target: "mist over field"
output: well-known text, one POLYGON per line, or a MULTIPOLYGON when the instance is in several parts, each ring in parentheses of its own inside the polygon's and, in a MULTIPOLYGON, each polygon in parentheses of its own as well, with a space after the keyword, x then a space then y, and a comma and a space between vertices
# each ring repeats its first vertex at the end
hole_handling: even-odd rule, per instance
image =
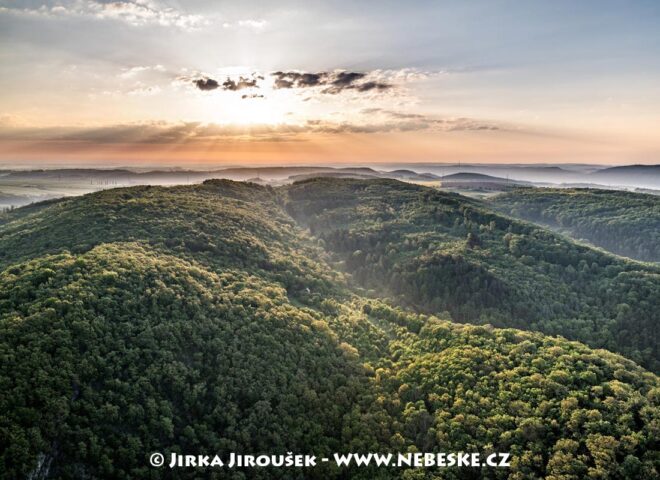
POLYGON ((0 208, 12 208, 44 200, 66 196, 77 195, 119 186, 144 185, 170 185, 200 183, 205 180, 216 178, 267 184, 276 186, 318 176, 341 178, 389 178, 414 182, 456 191, 462 187, 464 191, 482 190, 499 191, 515 186, 575 188, 604 188, 620 190, 641 191, 653 194, 660 193, 660 165, 635 165, 616 167, 588 165, 527 165, 493 164, 483 165, 459 164, 379 164, 364 166, 281 166, 223 167, 210 170, 198 169, 156 167, 152 168, 56 168, 44 169, 25 166, 19 169, 0 169, 0 208))

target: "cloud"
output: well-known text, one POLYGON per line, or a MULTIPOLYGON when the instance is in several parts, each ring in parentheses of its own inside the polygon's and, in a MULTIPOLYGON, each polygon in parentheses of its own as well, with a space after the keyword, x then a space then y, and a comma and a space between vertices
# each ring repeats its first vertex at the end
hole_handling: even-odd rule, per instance
POLYGON ((151 96, 156 95, 162 92, 162 89, 158 86, 140 86, 140 85, 126 93, 130 96, 151 96))
POLYGON ((251 77, 243 76, 236 78, 227 77, 222 83, 206 75, 192 75, 194 76, 185 75, 177 77, 176 81, 178 82, 191 83, 200 90, 205 91, 210 91, 218 89, 225 91, 231 91, 233 92, 251 88, 259 88, 258 82, 264 79, 264 77, 253 73, 251 77))
POLYGON ((353 72, 348 72, 342 71, 335 74, 334 78, 332 81, 332 85, 340 88, 347 87, 351 85, 356 81, 362 79, 365 75, 365 73, 353 72))
POLYGON ((233 20, 223 20, 219 14, 193 14, 182 10, 179 6, 186 3, 170 0, 47 0, 28 2, 26 6, 20 6, 20 2, 4 2, 0 1, 0 14, 10 14, 30 17, 53 18, 75 18, 119 21, 135 27, 153 25, 165 27, 174 27, 184 30, 193 31, 213 25, 220 25, 227 29, 237 29, 250 30, 258 33, 264 30, 269 24, 267 20, 260 18, 248 18, 233 20))
POLYGON ((156 25, 167 27, 176 27, 188 30, 194 30, 209 24, 209 20, 203 16, 190 14, 168 5, 159 0, 121 0, 113 1, 91 0, 61 0, 57 2, 49 1, 23 8, 14 5, 0 7, 0 13, 58 18, 59 17, 77 17, 114 20, 123 22, 133 26, 156 25))
POLYGON ((320 73, 304 73, 292 71, 290 72, 283 72, 280 71, 271 73, 274 78, 274 85, 276 89, 287 88, 302 88, 313 87, 325 84, 325 79, 328 74, 324 72, 320 73))
POLYGON ((239 28, 246 29, 250 29, 258 32, 264 29, 268 24, 267 20, 261 19, 243 19, 236 21, 232 22, 226 21, 222 23, 223 28, 228 29, 239 28))
MULTIPOLYGON (((451 132, 464 131, 499 131, 499 126, 470 118, 447 118, 441 119, 415 115, 409 117, 407 113, 400 117, 396 112, 380 111, 386 118, 367 121, 336 122, 323 119, 312 119, 302 124, 290 123, 245 125, 190 122, 149 122, 109 125, 98 127, 54 127, 44 128, 24 127, 0 124, 0 141, 27 149, 38 146, 56 149, 90 149, 104 145, 140 145, 163 144, 173 145, 187 143, 205 145, 220 142, 289 141, 299 141, 306 140, 308 135, 368 134, 421 131, 451 132)), ((246 94, 243 98, 259 98, 259 96, 246 94)))
POLYGON ((260 29, 264 28, 267 24, 267 21, 262 19, 247 19, 245 20, 239 20, 237 23, 239 27, 244 27, 256 29, 260 29))
POLYGON ((393 119, 391 120, 360 123, 354 122, 342 122, 308 121, 307 125, 310 130, 317 133, 338 134, 346 133, 359 134, 367 134, 401 132, 423 131, 450 132, 484 130, 494 131, 500 129, 496 125, 469 119, 435 119, 422 116, 416 116, 408 119, 400 120, 393 119))
POLYGON ((501 130, 501 128, 494 124, 473 119, 467 118, 450 118, 448 119, 438 119, 432 120, 430 124, 441 130, 449 132, 458 131, 477 131, 482 130, 492 131, 501 130))
POLYGON ((219 82, 211 78, 205 77, 206 78, 201 78, 193 80, 194 85, 200 90, 205 91, 209 91, 214 90, 220 87, 219 82))
POLYGON ((239 77, 238 81, 228 78, 224 81, 222 85, 224 90, 235 91, 241 90, 247 88, 257 88, 257 79, 255 78, 250 79, 243 77, 239 77))
POLYGON ((383 110, 383 112, 393 118, 411 120, 409 119, 423 120, 428 118, 425 115, 413 113, 396 112, 396 111, 383 110))
POLYGON ((350 88, 356 88, 360 92, 364 92, 372 90, 386 90, 393 87, 388 84, 373 81, 369 81, 356 86, 350 88))
MULTIPOLYGON (((337 95, 345 92, 366 93, 382 93, 388 91, 394 91, 400 96, 405 94, 406 90, 403 86, 408 82, 428 78, 430 74, 408 69, 399 70, 377 70, 362 72, 340 70, 313 72, 308 72, 292 70, 271 72, 267 78, 256 72, 250 74, 237 76, 227 76, 224 81, 220 80, 213 76, 201 72, 177 76, 176 82, 189 83, 203 91, 219 90, 224 91, 238 91, 249 88, 257 89, 264 87, 268 89, 279 90, 294 89, 303 91, 307 90, 311 95, 307 100, 317 95, 337 95)), ((125 74, 130 75, 130 71, 125 74)))
POLYGON ((300 141, 299 135, 310 131, 303 126, 291 124, 235 125, 192 122, 171 123, 167 122, 142 122, 92 127, 12 128, 0 127, 0 139, 5 146, 13 145, 22 150, 45 148, 64 151, 73 150, 92 150, 101 146, 116 147, 147 145, 173 145, 188 144, 207 145, 223 142, 230 143, 275 141, 300 141))
POLYGON ((492 131, 501 130, 501 127, 493 123, 465 117, 452 117, 444 118, 431 116, 418 113, 394 111, 382 108, 375 107, 362 109, 360 113, 372 121, 366 123, 372 124, 370 128, 380 125, 383 130, 430 130, 450 132, 459 131, 467 131, 488 130, 492 131))
POLYGON ((148 73, 156 72, 159 73, 163 73, 166 71, 165 67, 159 64, 160 65, 149 66, 151 65, 129 67, 123 69, 122 73, 119 74, 119 78, 124 79, 131 79, 142 75, 148 73))
POLYGON ((393 88, 392 84, 369 78, 370 73, 345 71, 321 72, 278 71, 270 73, 274 80, 274 88, 279 89, 324 87, 320 93, 333 94, 338 94, 347 90, 354 90, 358 92, 381 91, 393 88))
POLYGON ((427 80, 436 77, 446 75, 448 72, 444 70, 440 71, 424 71, 414 68, 402 68, 400 69, 391 69, 387 70, 379 69, 371 71, 369 74, 370 79, 377 81, 386 83, 401 84, 409 83, 427 80))

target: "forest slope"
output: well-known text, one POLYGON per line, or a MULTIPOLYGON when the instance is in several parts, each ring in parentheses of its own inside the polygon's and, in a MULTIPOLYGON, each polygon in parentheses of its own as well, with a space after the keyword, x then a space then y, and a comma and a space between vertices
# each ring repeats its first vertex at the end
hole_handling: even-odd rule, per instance
POLYGON ((316 179, 287 187, 287 211, 319 238, 340 264, 340 268, 352 274, 354 283, 372 290, 376 296, 390 295, 402 305, 427 313, 449 311, 454 321, 490 324, 538 331, 582 341, 596 347, 617 351, 657 371, 660 367, 658 352, 659 325, 660 267, 628 261, 576 244, 546 230, 494 213, 479 201, 414 185, 385 180, 372 181, 316 179))
POLYGON ((495 208, 513 216, 545 225, 579 239, 583 239, 595 245, 617 254, 644 261, 660 262, 660 197, 646 194, 606 190, 578 189, 522 189, 499 195, 489 200, 495 208))
MULTIPOLYGON (((352 293, 340 274, 329 268, 324 255, 280 207, 290 192, 228 182, 213 182, 193 187, 120 189, 18 210, 5 217, 0 233, 3 264, 0 283, 0 478, 154 478, 147 459, 150 452, 295 453, 442 451, 512 452, 512 468, 424 470, 357 469, 349 472, 325 466, 303 472, 306 478, 442 478, 446 479, 609 478, 656 478, 659 459, 660 379, 625 358, 575 342, 519 330, 455 324, 440 316, 417 315, 352 293)), ((291 478, 288 469, 214 470, 181 469, 169 472, 174 478, 291 478)), ((365 196, 365 209, 374 208, 365 196)))

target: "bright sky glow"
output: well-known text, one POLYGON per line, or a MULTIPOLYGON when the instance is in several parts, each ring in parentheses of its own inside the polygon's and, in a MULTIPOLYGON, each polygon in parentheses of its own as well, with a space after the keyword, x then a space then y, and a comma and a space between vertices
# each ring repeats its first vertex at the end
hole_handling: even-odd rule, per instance
POLYGON ((515 162, 660 163, 660 3, 653 1, 453 1, 373 2, 275 1, 241 2, 146 0, 0 0, 0 164, 228 164, 343 162, 515 162))

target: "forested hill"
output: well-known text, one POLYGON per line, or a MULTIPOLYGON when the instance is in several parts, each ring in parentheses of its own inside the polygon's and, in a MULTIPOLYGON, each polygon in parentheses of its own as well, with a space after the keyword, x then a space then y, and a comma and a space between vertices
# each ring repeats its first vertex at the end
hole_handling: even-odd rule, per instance
POLYGON ((522 189, 499 195, 491 200, 494 207, 508 214, 545 225, 578 239, 582 239, 617 254, 644 261, 660 262, 660 197, 638 193, 604 190, 582 189, 522 189))
POLYGON ((157 251, 176 255, 187 260, 193 259, 217 269, 230 268, 243 272, 256 273, 283 284, 290 292, 304 296, 308 290, 333 284, 335 273, 327 269, 322 272, 312 258, 318 257, 316 246, 311 252, 308 243, 297 234, 294 221, 277 205, 275 192, 272 188, 230 181, 211 181, 199 186, 171 187, 136 187, 111 190, 80 197, 48 202, 15 210, 4 215, 4 225, 0 225, 0 267, 41 255, 65 250, 75 254, 85 252, 97 245, 118 242, 140 242, 157 251))
POLYGON ((658 346, 660 283, 660 268, 617 258, 570 242, 546 230, 502 216, 489 210, 480 202, 418 186, 389 180, 366 181, 318 179, 286 187, 289 213, 310 229, 341 264, 340 268, 352 274, 354 283, 372 290, 376 296, 393 296, 399 304, 426 313, 449 312, 455 321, 490 324, 538 331, 582 341, 592 346, 619 352, 655 370, 660 369, 658 346))
MULTIPOLYGON (((310 238, 286 211, 315 220, 314 235, 349 227, 358 236, 358 218, 368 230, 377 219, 388 232, 394 232, 394 214, 401 213, 413 238, 419 236, 416 209, 438 206, 437 222, 445 215, 476 220, 465 210, 477 208, 461 197, 443 197, 443 208, 433 191, 407 188, 396 182, 308 181, 285 191, 224 181, 184 187, 120 189, 19 209, 3 217, 0 231, 0 478, 237 478, 398 478, 491 479, 656 478, 659 458, 660 379, 622 356, 540 333, 452 323, 446 315, 419 315, 355 293, 342 274, 332 269, 323 247, 334 253, 331 242, 310 238), (512 468, 444 470, 338 469, 325 465, 304 472, 279 469, 158 471, 148 466, 150 452, 296 453, 443 451, 511 452, 512 468), (320 209, 306 195, 313 186, 326 205, 320 209)), ((655 273, 612 261, 598 269, 618 271, 622 281, 651 283, 655 273)), ((519 243, 533 242, 539 234, 512 223, 519 243)), ((387 241, 403 262, 408 246, 393 234, 387 241)), ((469 240, 469 250, 486 249, 490 239, 483 233, 469 240)), ((635 330, 645 328, 639 309, 629 319, 635 330)), ((461 306, 452 316, 468 315, 469 309, 461 306)), ((504 311, 492 316, 505 324, 504 311)), ((495 223, 509 221, 488 213, 495 223)), ((350 259, 345 270, 358 272, 350 259)), ((579 256, 591 251, 573 246, 579 256)), ((618 296, 618 283, 607 286, 618 296)))

